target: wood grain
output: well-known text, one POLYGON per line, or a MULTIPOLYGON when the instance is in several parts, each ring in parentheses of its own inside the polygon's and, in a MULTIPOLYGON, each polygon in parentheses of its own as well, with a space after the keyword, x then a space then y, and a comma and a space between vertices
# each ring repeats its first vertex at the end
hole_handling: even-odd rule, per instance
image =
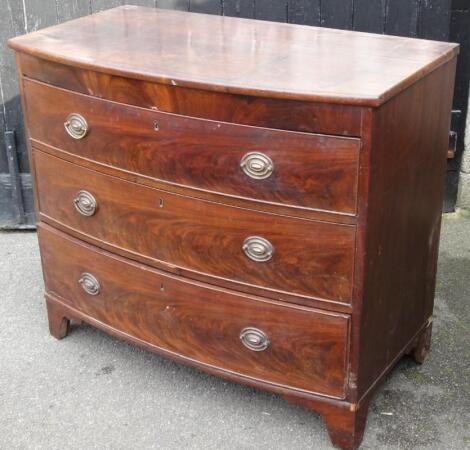
MULTIPOLYGON (((421 364, 429 351, 439 231, 456 49, 453 45, 300 27, 130 8, 122 8, 71 24, 59 27, 14 40, 29 124, 34 135, 33 167, 39 202, 41 242, 50 330, 58 339, 66 336, 70 319, 83 320, 129 342, 221 376, 278 393, 322 414, 333 443, 343 449, 356 449, 361 443, 369 404, 379 384, 404 354, 411 354, 421 364), (243 154, 238 146, 268 153, 282 170, 269 190, 249 185, 231 169, 243 154), (91 132, 81 143, 72 143, 64 134, 61 117, 74 109, 90 118, 91 132), (265 353, 246 351, 239 341, 240 328, 246 324, 268 330, 272 340, 265 353), (263 263, 251 261, 241 247, 248 236, 260 236, 274 244, 273 258, 263 263), (99 209, 89 218, 79 214, 72 203, 78 191, 84 189, 96 196, 99 209), (344 174, 331 172, 348 152, 354 151, 355 187, 347 192, 344 174), (86 270, 98 276, 103 290, 92 298, 81 291, 76 279, 86 270), (210 71, 195 58, 203 54, 213 56, 210 71), (341 184, 343 190, 321 195, 319 188, 341 184), (142 27, 131 27, 124 37, 123 25, 135 23, 137 16, 142 27), (343 213, 357 194, 356 210, 343 213), (160 131, 148 131, 158 117, 160 131), (324 91, 327 78, 333 93, 324 91)), ((397 30, 408 22, 408 33, 417 28, 416 3, 397 2, 387 13, 386 28, 397 30), (400 3, 410 11, 408 21, 393 25, 400 3)), ((337 2, 336 20, 352 6, 337 2)), ((368 9, 364 2, 356 3, 361 15, 368 9)), ((293 2, 299 8, 316 2, 293 2)))
MULTIPOLYGON (((292 307, 227 291, 177 278, 130 262, 85 245, 44 225, 38 229, 45 278, 46 290, 91 318, 158 347, 163 351, 243 376, 306 391, 343 398, 347 373, 348 316, 324 313, 306 308, 292 307), (245 347, 238 336, 244 327, 255 327, 266 333, 270 342, 267 350, 255 352, 245 347), (100 281, 100 293, 92 297, 82 289, 78 281, 83 272, 90 272, 100 281)), ((63 323, 63 317, 55 308, 54 313, 58 322, 63 323)))
POLYGON ((29 78, 74 91, 122 103, 170 113, 234 123, 293 131, 312 132, 350 136, 360 136, 362 108, 352 106, 247 96, 194 89, 149 82, 101 73, 44 60, 25 54, 18 53, 24 74, 29 78))
POLYGON ((280 204, 352 214, 356 211, 359 140, 243 126, 178 116, 114 103, 55 88, 25 79, 25 93, 28 99, 29 130, 32 139, 57 147, 85 158, 134 173, 197 189, 280 204), (260 152, 272 160, 274 167, 272 175, 265 179, 254 179, 245 174, 240 165, 242 158, 252 152, 260 152), (84 115, 90 129, 87 136, 80 140, 72 139, 65 130, 64 121, 72 112, 84 115), (158 132, 154 129, 158 122, 158 132))
POLYGON ((352 284, 355 227, 288 218, 230 207, 172 194, 131 183, 79 167, 36 150, 34 157, 37 177, 40 216, 47 220, 52 220, 120 249, 146 257, 149 263, 174 271, 179 268, 268 289, 291 292, 299 295, 350 303, 352 284), (254 262, 243 253, 242 244, 250 236, 260 236, 271 242, 275 249, 274 258, 265 262, 254 262), (81 216, 74 208, 73 200, 79 190, 89 191, 98 201, 98 212, 91 217, 81 216))
POLYGON ((322 416, 332 443, 337 448, 344 450, 355 450, 359 448, 362 441, 366 423, 369 406, 370 398, 365 401, 360 405, 355 403, 351 404, 344 403, 342 404, 320 404, 312 398, 301 397, 288 393, 285 397, 292 403, 299 404, 310 410, 318 411, 322 416))
POLYGON ((455 56, 458 46, 454 44, 405 39, 399 37, 365 34, 252 20, 239 20, 235 18, 211 16, 159 9, 125 6, 86 17, 10 40, 9 45, 16 50, 50 60, 105 73, 173 85, 246 95, 374 106, 380 105, 424 75, 455 56), (334 48, 336 57, 332 58, 330 48, 334 48))
POLYGON ((427 323, 432 314, 446 163, 446 157, 455 65, 455 60, 441 68, 373 113, 371 133, 370 178, 367 218, 367 233, 364 252, 364 288, 361 306, 357 313, 361 316, 354 334, 360 335, 360 344, 355 351, 359 369, 358 382, 358 394, 363 396, 390 367, 427 323), (391 328, 390 323, 397 324, 391 328))
MULTIPOLYGON (((356 225, 358 220, 357 216, 332 212, 321 210, 317 210, 265 202, 252 199, 219 194, 201 190, 191 190, 191 197, 218 203, 222 200, 225 205, 297 218, 303 218, 312 220, 330 222, 349 225, 356 225)), ((181 195, 188 195, 188 188, 181 185, 173 184, 143 175, 125 171, 95 161, 82 158, 76 155, 42 143, 38 141, 33 141, 35 148, 39 150, 70 162, 90 169, 105 174, 150 187, 181 195)))

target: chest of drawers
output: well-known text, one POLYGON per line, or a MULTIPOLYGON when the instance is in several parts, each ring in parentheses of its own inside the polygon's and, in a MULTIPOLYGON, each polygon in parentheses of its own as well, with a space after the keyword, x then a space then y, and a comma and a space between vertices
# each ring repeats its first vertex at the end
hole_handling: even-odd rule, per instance
POLYGON ((85 321, 113 335, 160 354, 220 376, 275 392, 322 414, 334 445, 347 449, 357 448, 362 440, 368 406, 379 383, 402 355, 411 354, 421 363, 429 348, 448 131, 457 47, 452 44, 125 6, 13 39, 30 145, 30 158, 35 184, 39 239, 46 291, 45 295, 51 334, 60 339, 67 335, 70 320, 85 321))

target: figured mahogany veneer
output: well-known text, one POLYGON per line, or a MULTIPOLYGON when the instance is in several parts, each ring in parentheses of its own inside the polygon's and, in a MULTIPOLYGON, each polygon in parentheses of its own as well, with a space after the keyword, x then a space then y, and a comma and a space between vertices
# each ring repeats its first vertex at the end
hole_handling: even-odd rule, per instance
POLYGON ((138 265, 82 244, 46 226, 42 226, 39 233, 46 289, 49 293, 83 314, 108 326, 125 332, 166 352, 213 367, 265 382, 344 399, 347 363, 349 316, 333 314, 300 307, 291 307, 259 298, 245 296, 206 285, 195 283, 154 270, 144 269, 138 265), (253 351, 244 346, 240 339, 241 330, 252 326, 266 334, 269 344, 265 351, 253 351), (78 282, 85 269, 99 281, 99 295, 89 295, 78 282))
POLYGON ((21 53, 21 64, 24 76, 61 88, 117 102, 159 111, 226 122, 284 130, 310 132, 349 136, 357 136, 361 135, 362 108, 349 105, 252 96, 177 86, 170 84, 151 82, 135 78, 130 78, 108 73, 61 64, 27 54, 21 53))
POLYGON ((451 105, 457 50, 455 44, 125 6, 13 39, 29 137, 50 332, 59 339, 68 334, 70 320, 85 321, 121 339, 225 378, 278 393, 321 414, 334 445, 344 449, 358 449, 364 432, 369 403, 381 381, 405 353, 422 363, 430 347, 435 279, 451 105))
POLYGON ((282 131, 271 129, 251 127, 197 119, 136 108, 50 87, 41 83, 25 80, 25 93, 30 103, 35 105, 29 116, 29 132, 32 139, 94 161, 135 173, 193 188, 276 203, 354 214, 356 210, 358 167, 360 141, 356 139, 282 131), (261 179, 245 174, 241 166, 242 158, 255 151, 271 159, 272 171, 261 179), (89 129, 86 139, 70 139, 63 124, 71 110, 79 113, 86 119, 89 129))
MULTIPOLYGON (((145 262, 170 271, 194 277, 199 274, 218 277, 267 289, 340 302, 351 302, 352 291, 355 227, 351 226, 287 218, 270 214, 249 211, 177 195, 131 183, 74 165, 39 151, 33 151, 34 163, 38 175, 37 180, 39 214, 46 221, 69 228, 98 244, 105 243, 112 249, 143 257, 145 262), (257 262, 247 257, 242 248, 244 241, 251 236, 260 236, 272 244, 274 251, 269 261, 257 262), (80 191, 87 191, 95 198, 97 205, 96 212, 91 216, 81 215, 75 208, 74 201, 80 191)), ((277 297, 276 293, 272 292, 265 295, 277 297)))

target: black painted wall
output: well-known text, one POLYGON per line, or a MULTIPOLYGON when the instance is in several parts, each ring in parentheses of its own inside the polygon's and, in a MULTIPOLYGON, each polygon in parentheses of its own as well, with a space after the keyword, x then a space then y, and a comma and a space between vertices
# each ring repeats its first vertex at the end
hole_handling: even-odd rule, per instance
POLYGON ((465 132, 470 132, 470 130, 465 130, 466 118, 468 107, 470 80, 470 0, 453 0, 449 40, 453 42, 457 42, 461 43, 460 54, 458 59, 453 108, 455 112, 453 116, 452 126, 452 130, 458 133, 457 152, 454 159, 449 160, 448 164, 447 185, 446 184, 447 193, 444 207, 446 211, 453 211, 456 202, 461 161, 464 148, 464 140, 465 132))
POLYGON ((455 189, 463 144, 463 137, 468 91, 469 70, 468 37, 470 27, 468 0, 163 0, 0 0, 0 205, 0 228, 28 226, 34 222, 31 186, 20 103, 18 95, 13 52, 6 48, 6 40, 11 37, 29 32, 77 17, 124 4, 133 4, 197 12, 327 27, 441 40, 450 40, 463 43, 454 107, 462 112, 459 117, 455 116, 454 127, 459 133, 458 155, 449 165, 449 186, 445 209, 451 210, 455 202, 455 189), (17 161, 7 160, 7 150, 4 131, 14 131, 14 153, 17 161), (23 186, 18 194, 13 187, 19 183, 23 186))

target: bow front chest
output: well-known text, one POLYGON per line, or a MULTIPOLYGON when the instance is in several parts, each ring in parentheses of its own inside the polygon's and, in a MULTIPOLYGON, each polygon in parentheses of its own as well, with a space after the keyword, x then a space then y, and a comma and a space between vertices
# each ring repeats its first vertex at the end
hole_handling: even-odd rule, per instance
POLYGON ((344 449, 357 448, 362 438, 369 401, 383 377, 406 352, 421 362, 429 348, 450 113, 457 48, 454 44, 154 9, 124 6, 19 37, 9 43, 15 49, 35 185, 39 238, 51 335, 62 339, 68 332, 70 320, 84 321, 128 342, 228 379, 275 392, 322 414, 333 443, 344 449))

